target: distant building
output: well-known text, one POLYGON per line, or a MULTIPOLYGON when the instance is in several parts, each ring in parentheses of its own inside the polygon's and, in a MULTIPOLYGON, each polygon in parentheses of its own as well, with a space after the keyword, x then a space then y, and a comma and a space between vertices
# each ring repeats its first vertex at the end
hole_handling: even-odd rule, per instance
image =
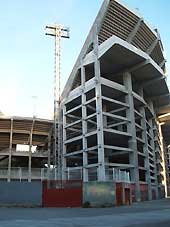
POLYGON ((47 167, 50 162, 51 164, 50 156, 52 159, 50 150, 51 148, 50 142, 52 125, 53 121, 35 118, 16 117, 12 117, 0 116, 0 179, 9 180, 7 181, 18 180, 25 180, 29 181, 34 180, 42 180, 48 178, 48 172, 47 167))

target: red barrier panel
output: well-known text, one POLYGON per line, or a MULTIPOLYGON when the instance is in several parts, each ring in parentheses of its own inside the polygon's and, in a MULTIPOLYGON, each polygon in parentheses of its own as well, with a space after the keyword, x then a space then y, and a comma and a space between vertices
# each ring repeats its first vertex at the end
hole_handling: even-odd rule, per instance
MULTIPOLYGON (((141 197, 141 201, 147 201, 148 199, 148 188, 147 184, 140 184, 141 197)), ((135 184, 131 184, 131 188, 132 202, 135 202, 136 201, 135 194, 135 184)))
POLYGON ((147 201, 148 199, 148 185, 146 184, 140 184, 141 197, 141 201, 147 201))
POLYGON ((117 204, 116 202, 117 206, 119 206, 123 205, 123 190, 122 183, 116 183, 116 198, 117 204))
MULTIPOLYGON (((43 197, 42 199, 43 203, 43 207, 81 207, 82 205, 82 184, 77 185, 71 186, 73 182, 71 182, 71 184, 64 182, 63 187, 64 188, 56 188, 52 187, 52 188, 46 186, 48 185, 47 182, 43 182, 43 197)), ((53 184, 54 186, 54 182, 52 182, 53 184)), ((50 186, 50 181, 49 184, 50 186)), ((75 183, 77 183, 76 181, 75 183)))
POLYGON ((135 196, 135 184, 133 182, 130 187, 131 187, 131 194, 132 202, 135 202, 136 201, 135 196))
POLYGON ((81 207, 82 205, 82 190, 80 189, 45 189, 43 192, 43 207, 81 207))

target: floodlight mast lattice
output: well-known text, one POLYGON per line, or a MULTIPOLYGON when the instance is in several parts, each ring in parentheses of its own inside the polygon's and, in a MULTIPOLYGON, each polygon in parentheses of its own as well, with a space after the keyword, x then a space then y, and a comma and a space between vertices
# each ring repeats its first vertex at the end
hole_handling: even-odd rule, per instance
MULTIPOLYGON (((61 67, 61 38, 69 38, 69 28, 63 26, 58 24, 54 24, 56 25, 50 25, 46 26, 46 35, 53 36, 54 36, 55 40, 55 60, 54 79, 54 128, 53 132, 54 144, 53 150, 54 148, 54 164, 56 169, 58 173, 58 179, 62 179, 62 172, 61 167, 62 169, 61 150, 61 131, 60 112, 60 87, 61 67), (57 137, 58 139, 58 145, 57 142, 57 137)), ((55 180, 56 178, 56 170, 55 172, 55 180)))

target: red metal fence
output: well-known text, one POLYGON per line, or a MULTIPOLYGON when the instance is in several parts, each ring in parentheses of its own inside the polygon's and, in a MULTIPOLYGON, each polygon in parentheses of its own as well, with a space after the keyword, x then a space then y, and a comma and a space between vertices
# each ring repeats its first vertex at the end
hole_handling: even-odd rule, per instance
POLYGON ((81 207, 82 205, 82 182, 77 180, 61 181, 56 181, 52 180, 54 181, 43 181, 43 188, 42 199, 43 207, 81 207))

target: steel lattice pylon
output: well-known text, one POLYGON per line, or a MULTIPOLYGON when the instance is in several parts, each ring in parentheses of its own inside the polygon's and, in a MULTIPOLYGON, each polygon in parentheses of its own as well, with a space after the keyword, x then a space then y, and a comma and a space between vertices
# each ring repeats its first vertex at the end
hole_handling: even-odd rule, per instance
MULTIPOLYGON (((54 78, 54 129, 53 131, 54 145, 53 149, 54 153, 54 165, 57 171, 58 179, 62 179, 62 175, 61 168, 62 170, 61 149, 61 129, 60 110, 60 87, 61 67, 61 38, 69 38, 69 28, 63 27, 62 25, 54 24, 56 25, 46 26, 47 31, 46 35, 54 36, 55 38, 55 59, 54 78)), ((55 180, 57 177, 55 173, 55 175, 55 180)))

